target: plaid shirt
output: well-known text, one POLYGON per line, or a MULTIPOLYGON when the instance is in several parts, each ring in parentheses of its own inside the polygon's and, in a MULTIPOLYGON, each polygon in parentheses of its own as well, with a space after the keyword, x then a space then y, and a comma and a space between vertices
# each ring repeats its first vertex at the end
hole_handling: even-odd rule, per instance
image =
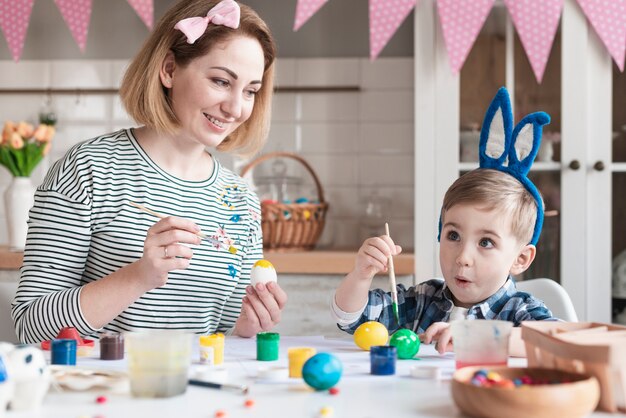
MULTIPOLYGON (((436 322, 448 322, 453 307, 452 294, 442 279, 433 279, 407 289, 401 284, 397 285, 398 293, 398 308, 400 320, 400 325, 394 320, 391 295, 380 289, 370 290, 368 302, 361 316, 356 322, 339 328, 351 334, 363 323, 369 321, 377 321, 386 326, 391 333, 400 328, 409 328, 418 333, 422 333, 432 324, 436 322)), ((483 302, 476 304, 469 308, 466 319, 495 319, 513 322, 515 326, 519 326, 523 320, 557 320, 543 302, 526 293, 517 290, 513 279, 509 277, 503 286, 495 293, 483 302)))

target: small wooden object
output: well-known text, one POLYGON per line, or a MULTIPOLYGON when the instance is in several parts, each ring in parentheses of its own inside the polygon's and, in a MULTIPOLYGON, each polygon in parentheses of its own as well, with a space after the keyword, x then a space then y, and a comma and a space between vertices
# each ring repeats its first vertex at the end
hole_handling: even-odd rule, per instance
MULTIPOLYGON (((398 301, 398 297, 396 283, 395 272, 393 260, 393 256, 388 256, 388 267, 390 286, 390 290, 392 298, 392 306, 395 320, 399 325, 398 301)), ((385 223, 385 231, 386 235, 390 237, 390 235, 388 223, 385 223)))
MULTIPOLYGON (((626 327, 611 324, 595 323, 575 323, 544 321, 527 321, 522 323, 522 338, 525 344, 529 366, 547 368, 589 374, 596 377, 600 385, 601 395, 598 408, 605 411, 614 412, 621 411, 626 413, 626 327)), ((560 416, 568 416, 561 413, 560 416)))
POLYGON ((525 385, 521 387, 510 388, 477 386, 469 383, 475 372, 484 367, 465 367, 455 372, 451 386, 451 390, 454 401, 461 411, 472 417, 497 418, 548 418, 563 417, 572 418, 585 417, 595 409, 598 402, 600 391, 597 380, 592 376, 563 371, 537 368, 521 368, 493 367, 486 370, 497 372, 501 377, 509 379, 520 378, 525 375, 530 376, 533 380, 566 381, 568 383, 559 383, 535 385, 525 385))
POLYGON ((310 165, 301 157, 295 154, 283 152, 275 152, 262 155, 247 164, 241 171, 242 178, 250 170, 261 162, 274 158, 288 158, 296 160, 303 165, 313 178, 318 191, 318 203, 285 203, 279 202, 275 203, 261 202, 261 219, 264 249, 271 251, 279 251, 283 252, 292 251, 313 250, 323 231, 328 205, 324 198, 324 191, 317 175, 310 165))

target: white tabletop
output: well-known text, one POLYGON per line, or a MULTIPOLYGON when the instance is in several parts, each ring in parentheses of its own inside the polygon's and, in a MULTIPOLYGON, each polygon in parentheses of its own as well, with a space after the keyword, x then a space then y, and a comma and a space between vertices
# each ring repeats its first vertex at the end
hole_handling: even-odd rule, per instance
MULTIPOLYGON (((114 393, 95 390, 84 392, 61 392, 51 389, 39 411, 26 413, 8 412, 7 417, 111 418, 126 417, 214 417, 217 410, 225 410, 227 418, 240 417, 252 418, 319 417, 322 407, 330 407, 333 411, 332 417, 364 418, 369 417, 401 418, 406 417, 454 417, 461 416, 452 399, 450 392, 450 377, 454 369, 454 354, 439 356, 431 346, 422 346, 417 356, 421 360, 398 360, 395 376, 374 376, 369 373, 369 353, 358 349, 350 339, 326 339, 322 337, 281 337, 280 360, 273 362, 256 362, 256 343, 254 339, 227 337, 224 366, 228 371, 228 382, 248 384, 250 388, 249 395, 244 395, 223 390, 189 386, 184 395, 163 399, 135 399, 125 390, 114 393), (316 392, 299 379, 287 379, 272 383, 258 381, 257 372, 260 367, 277 366, 288 366, 287 347, 315 347, 317 351, 334 353, 343 363, 343 375, 337 386, 339 393, 333 396, 327 391, 316 392), (444 376, 441 380, 417 379, 410 376, 410 369, 415 366, 438 366, 444 376), (95 399, 102 394, 108 398, 106 403, 98 404, 95 399), (252 408, 246 408, 243 403, 248 399, 253 399, 255 404, 252 408)), ((97 350, 92 358, 79 358, 76 366, 125 370, 126 361, 101 361, 96 358, 97 350)), ((595 412, 592 417, 622 417, 626 415, 595 412)), ((524 366, 524 359, 511 359, 510 365, 524 366)))

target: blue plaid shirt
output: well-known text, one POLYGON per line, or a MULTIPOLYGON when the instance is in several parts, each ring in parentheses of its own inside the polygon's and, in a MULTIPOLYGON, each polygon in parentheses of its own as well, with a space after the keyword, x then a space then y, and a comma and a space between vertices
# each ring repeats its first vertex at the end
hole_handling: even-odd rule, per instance
MULTIPOLYGON (((436 322, 448 322, 453 306, 452 294, 442 279, 433 279, 407 289, 401 284, 397 285, 398 293, 398 306, 400 325, 396 322, 393 313, 391 295, 380 289, 370 290, 368 302, 364 311, 359 319, 353 323, 339 328, 351 334, 363 323, 369 321, 377 321, 386 326, 391 333, 400 328, 408 328, 419 334, 424 332, 430 325, 436 322)), ((517 290, 513 279, 509 277, 503 286, 495 293, 484 301, 468 308, 467 319, 495 319, 513 322, 515 326, 520 326, 522 321, 533 320, 557 320, 543 302, 526 293, 517 290)))

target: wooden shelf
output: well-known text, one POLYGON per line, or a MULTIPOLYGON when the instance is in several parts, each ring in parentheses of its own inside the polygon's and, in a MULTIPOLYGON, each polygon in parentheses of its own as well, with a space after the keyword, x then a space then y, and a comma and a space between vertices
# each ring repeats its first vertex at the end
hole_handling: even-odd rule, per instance
MULTIPOLYGON (((356 255, 356 251, 317 251, 295 252, 273 252, 265 251, 265 258, 272 262, 279 274, 346 274, 352 270, 356 255)), ((23 253, 19 252, 10 252, 6 246, 0 246, 0 269, 11 270, 18 270, 21 266, 23 258, 23 253)), ((394 264, 396 275, 412 275, 414 272, 414 258, 413 254, 408 253, 394 257, 394 264)))

